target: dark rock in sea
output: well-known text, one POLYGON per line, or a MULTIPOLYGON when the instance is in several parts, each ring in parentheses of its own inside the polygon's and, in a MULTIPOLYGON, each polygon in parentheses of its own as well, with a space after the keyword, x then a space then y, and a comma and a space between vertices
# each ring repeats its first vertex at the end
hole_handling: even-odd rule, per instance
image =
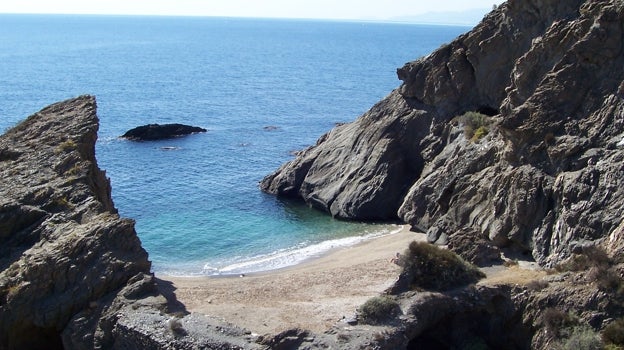
POLYGON ((139 126, 128 131, 120 137, 135 141, 151 141, 175 138, 195 133, 206 132, 206 129, 198 127, 180 124, 147 124, 149 125, 139 126))
POLYGON ((112 201, 110 184, 103 171, 98 168, 95 153, 98 125, 95 97, 82 96, 46 107, 0 137, 0 349, 74 349, 149 348, 154 349, 177 348, 255 348, 244 336, 243 331, 202 316, 181 317, 179 321, 190 336, 180 339, 167 328, 167 320, 172 317, 169 313, 182 311, 171 293, 154 279, 150 272, 151 265, 135 231, 134 221, 119 217, 112 201))

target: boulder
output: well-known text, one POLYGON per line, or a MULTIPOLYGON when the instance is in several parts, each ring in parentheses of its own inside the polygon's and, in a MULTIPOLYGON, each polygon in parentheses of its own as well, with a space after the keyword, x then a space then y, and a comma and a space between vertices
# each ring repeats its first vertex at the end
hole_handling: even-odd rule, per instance
POLYGON ((206 132, 206 129, 199 127, 180 124, 149 124, 133 128, 120 137, 134 141, 151 141, 175 138, 195 133, 206 132))

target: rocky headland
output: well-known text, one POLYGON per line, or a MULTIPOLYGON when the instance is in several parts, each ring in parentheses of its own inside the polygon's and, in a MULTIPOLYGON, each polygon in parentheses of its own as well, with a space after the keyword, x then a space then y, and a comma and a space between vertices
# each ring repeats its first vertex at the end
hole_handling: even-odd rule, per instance
MULTIPOLYGON (((427 56, 404 65, 396 71, 403 84, 354 122, 336 127, 260 183, 262 190, 279 196, 299 199, 340 219, 373 220, 399 219, 428 234, 429 242, 446 245, 469 260, 482 263, 502 259, 501 252, 535 261, 543 268, 557 267, 581 256, 592 256, 595 248, 608 253, 615 279, 621 282, 622 277, 624 185, 624 2, 616 0, 583 1, 509 0, 487 15, 477 27, 427 56)), ((533 334, 536 348, 548 347, 536 319, 547 305, 580 315, 598 330, 621 312, 621 289, 601 289, 583 277, 568 277, 575 290, 550 290, 538 303, 525 291, 509 290, 508 295, 514 302, 527 296, 526 313, 513 316, 527 325, 526 334, 533 334), (603 293, 618 301, 608 306, 603 293)))
POLYGON ((295 197, 338 218, 364 220, 399 219, 428 234, 431 242, 446 244, 454 234, 461 231, 501 248, 508 247, 532 257, 543 266, 553 266, 582 246, 602 244, 615 253, 622 253, 615 237, 622 227, 624 136, 624 6, 621 1, 586 1, 510 0, 488 15, 477 27, 427 56, 397 69, 401 86, 354 122, 336 127, 260 183, 264 191, 284 197, 295 197))
MULTIPOLYGON (((0 349, 216 348, 395 349, 429 348, 552 349, 577 336, 595 345, 624 315, 624 187, 624 3, 620 0, 509 0, 487 15, 477 27, 436 51, 397 70, 402 85, 352 123, 339 125, 261 183, 261 189, 279 196, 298 198, 340 219, 401 220, 426 233, 429 242, 446 245, 467 260, 484 266, 504 259, 509 267, 485 268, 488 278, 476 283, 435 288, 413 283, 413 271, 407 268, 380 301, 382 313, 370 323, 365 316, 337 324, 321 334, 295 328, 276 335, 260 336, 203 315, 191 314, 176 299, 172 285, 151 275, 149 262, 130 220, 119 217, 112 201, 109 181, 94 159, 98 124, 95 98, 83 96, 46 107, 0 137, 0 349), (523 260, 534 260, 544 273, 519 278, 523 260)), ((448 277, 443 268, 435 278, 448 277)))
POLYGON ((187 348, 251 348, 242 331, 199 315, 187 315, 183 306, 177 303, 167 282, 157 280, 150 272, 151 265, 135 231, 133 221, 119 217, 112 201, 110 184, 103 171, 98 168, 95 153, 98 125, 95 97, 82 96, 46 107, 0 137, 0 349, 101 349, 124 348, 128 349, 187 348), (180 338, 180 322, 188 322, 184 329, 186 337, 180 338))

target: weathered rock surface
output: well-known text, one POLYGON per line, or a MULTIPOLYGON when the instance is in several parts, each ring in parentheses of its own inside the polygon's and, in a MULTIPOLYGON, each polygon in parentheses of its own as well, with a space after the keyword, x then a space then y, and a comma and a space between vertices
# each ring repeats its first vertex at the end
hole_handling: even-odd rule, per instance
POLYGON ((151 141, 175 138, 195 133, 206 132, 206 129, 199 127, 180 124, 150 124, 137 127, 127 131, 122 137, 134 141, 151 141))
POLYGON ((576 246, 604 243, 622 223, 624 203, 624 6, 621 1, 611 0, 586 1, 510 0, 491 13, 473 30, 424 58, 407 64, 397 71, 403 84, 353 123, 336 127, 310 147, 261 182, 260 189, 279 196, 300 198, 311 205, 339 218, 365 220, 400 219, 429 234, 429 241, 445 244, 455 232, 466 230, 498 247, 508 247, 532 256, 542 265, 552 265, 569 256, 576 246), (489 116, 489 133, 479 140, 470 140, 456 117, 468 111, 477 111, 489 116))
POLYGON ((119 217, 112 201, 110 184, 103 171, 98 168, 95 156, 95 145, 98 127, 95 97, 82 96, 46 107, 0 137, 0 349, 181 348, 254 348, 239 330, 201 316, 184 316, 184 308, 176 304, 174 295, 166 295, 150 274, 150 261, 136 234, 133 221, 119 217), (182 312, 175 324, 171 326, 169 312, 182 312))

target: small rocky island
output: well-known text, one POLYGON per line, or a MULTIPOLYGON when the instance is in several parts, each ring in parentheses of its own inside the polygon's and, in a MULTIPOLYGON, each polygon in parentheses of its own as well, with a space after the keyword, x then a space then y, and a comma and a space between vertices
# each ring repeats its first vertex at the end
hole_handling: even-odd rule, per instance
POLYGON ((204 128, 175 123, 173 124, 150 124, 137 127, 127 131, 121 138, 124 138, 133 141, 154 141, 175 138, 197 133, 208 132, 204 128))
POLYGON ((323 334, 294 328, 278 334, 258 335, 204 315, 191 314, 177 301, 172 286, 150 274, 150 262, 136 234, 133 220, 121 218, 113 205, 110 183, 94 158, 98 126, 95 97, 83 96, 46 107, 0 137, 0 349, 267 349, 362 349, 470 348, 487 349, 581 349, 573 344, 610 345, 612 349, 624 347, 624 170, 624 3, 619 0, 509 0, 487 15, 477 27, 424 58, 408 63, 397 71, 403 84, 354 122, 338 126, 260 183, 264 191, 285 197, 296 197, 336 217, 347 219, 399 219, 428 234, 428 242, 448 245, 446 251, 427 244, 411 244, 399 281, 383 295, 363 305, 357 318, 337 324, 323 334), (477 282, 483 273, 464 266, 464 261, 486 266, 504 260, 506 280, 477 282), (540 278, 527 280, 518 266, 522 260, 532 260, 541 270, 540 278))

